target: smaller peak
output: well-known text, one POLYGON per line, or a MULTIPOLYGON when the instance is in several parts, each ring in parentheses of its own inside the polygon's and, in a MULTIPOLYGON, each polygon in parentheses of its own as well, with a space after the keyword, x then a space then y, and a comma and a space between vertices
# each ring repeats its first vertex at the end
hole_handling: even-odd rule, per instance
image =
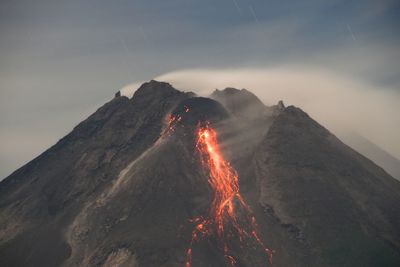
POLYGON ((265 114, 266 110, 266 107, 258 97, 249 91, 245 89, 239 89, 228 87, 223 90, 215 90, 210 97, 218 101, 228 110, 235 115, 239 117, 252 119, 257 118, 263 115, 259 114, 265 114))
POLYGON ((121 91, 120 90, 115 93, 115 98, 121 97, 121 91))
POLYGON ((254 94, 251 92, 245 89, 237 89, 232 87, 228 87, 222 90, 216 89, 211 95, 211 97, 216 99, 220 101, 226 101, 243 102, 252 103, 256 105, 260 105, 264 106, 260 99, 254 94))

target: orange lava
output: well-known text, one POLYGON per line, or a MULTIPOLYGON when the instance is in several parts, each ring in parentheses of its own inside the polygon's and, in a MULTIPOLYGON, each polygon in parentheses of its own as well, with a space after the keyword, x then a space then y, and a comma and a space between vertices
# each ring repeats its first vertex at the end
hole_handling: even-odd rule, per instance
POLYGON ((238 174, 224 158, 220 150, 217 138, 217 132, 208 124, 203 127, 199 127, 197 134, 197 140, 196 147, 200 155, 201 163, 209 172, 208 182, 214 194, 209 213, 207 218, 198 217, 190 221, 196 225, 192 232, 192 238, 189 247, 186 252, 187 256, 185 267, 191 267, 192 262, 193 244, 203 238, 211 236, 215 236, 220 246, 223 251, 226 262, 231 266, 236 266, 237 260, 232 253, 229 243, 234 237, 238 237, 243 246, 243 242, 250 239, 266 252, 266 260, 272 265, 272 257, 273 251, 265 247, 258 234, 256 220, 247 204, 245 202, 239 191, 238 174), (238 209, 243 210, 240 220, 237 214, 238 209))

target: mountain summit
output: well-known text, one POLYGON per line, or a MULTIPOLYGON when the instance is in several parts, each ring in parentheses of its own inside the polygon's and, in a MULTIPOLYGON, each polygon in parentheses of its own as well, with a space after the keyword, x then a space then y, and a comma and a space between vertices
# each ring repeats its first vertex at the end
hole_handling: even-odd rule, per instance
POLYGON ((74 128, 71 132, 42 154, 10 175, 0 183, 0 266, 100 266, 169 267, 230 266, 247 267, 270 266, 329 266, 400 266, 400 183, 367 158, 348 147, 301 109, 281 103, 271 107, 265 106, 252 92, 230 88, 217 90, 209 97, 199 97, 190 92, 182 92, 163 82, 151 81, 142 85, 130 99, 119 94, 74 128))

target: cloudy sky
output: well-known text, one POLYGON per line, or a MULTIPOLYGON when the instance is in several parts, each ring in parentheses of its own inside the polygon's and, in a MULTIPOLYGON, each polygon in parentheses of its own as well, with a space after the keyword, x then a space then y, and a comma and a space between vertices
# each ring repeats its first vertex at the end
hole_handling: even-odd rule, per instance
POLYGON ((319 1, 251 0, 88 0, 83 1, 17 0, 0 0, 0 179, 45 150, 73 128, 79 122, 111 98, 115 92, 126 85, 155 78, 169 81, 183 89, 204 92, 215 87, 237 86, 255 90, 267 104, 272 104, 278 99, 283 99, 289 104, 299 105, 333 131, 337 124, 350 125, 395 156, 400 158, 400 144, 397 140, 400 135, 400 46, 399 1, 371 0, 350 1, 346 0, 319 1))

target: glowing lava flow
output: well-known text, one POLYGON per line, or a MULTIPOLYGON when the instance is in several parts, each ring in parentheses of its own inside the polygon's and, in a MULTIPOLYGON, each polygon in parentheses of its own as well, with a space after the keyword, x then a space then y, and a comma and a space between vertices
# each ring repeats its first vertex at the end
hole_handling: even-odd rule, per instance
POLYGON ((202 238, 215 234, 220 246, 224 253, 225 260, 232 266, 236 265, 237 260, 231 252, 228 241, 233 239, 236 236, 242 244, 247 239, 251 239, 262 248, 265 252, 269 262, 272 263, 272 255, 273 251, 265 247, 260 238, 256 230, 257 226, 255 218, 239 192, 238 174, 236 172, 224 158, 221 154, 217 138, 217 132, 208 124, 204 127, 200 127, 197 134, 197 142, 196 147, 200 155, 202 165, 209 170, 209 175, 208 182, 214 192, 214 195, 208 218, 198 217, 191 221, 196 225, 192 233, 192 239, 189 247, 187 253, 186 267, 191 267, 192 261, 192 248, 193 244, 202 238), (239 207, 243 214, 240 219, 236 213, 239 207), (246 226, 241 226, 244 221, 246 226))

